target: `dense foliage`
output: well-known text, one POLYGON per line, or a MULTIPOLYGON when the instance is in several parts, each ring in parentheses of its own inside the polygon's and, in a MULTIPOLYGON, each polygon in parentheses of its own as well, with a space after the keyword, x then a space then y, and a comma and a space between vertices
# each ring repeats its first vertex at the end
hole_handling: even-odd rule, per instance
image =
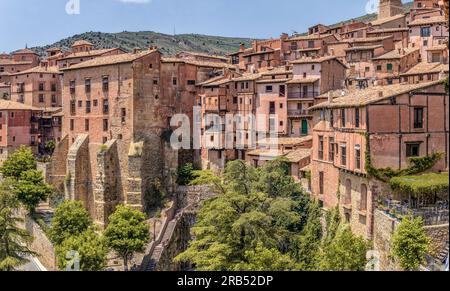
POLYGON ((392 253, 395 258, 397 258, 403 270, 408 271, 415 271, 419 270, 420 265, 424 262, 425 256, 429 249, 430 241, 425 232, 422 218, 418 217, 419 218, 404 218, 394 233, 392 241, 392 253))
POLYGON ((62 242, 62 244, 56 247, 56 251, 58 267, 61 270, 66 270, 68 266, 74 268, 72 260, 73 251, 78 252, 79 264, 79 271, 101 271, 105 269, 107 260, 108 249, 104 240, 104 239, 97 234, 91 229, 90 229, 78 235, 71 236, 62 242))
POLYGON ((415 196, 424 195, 435 195, 442 192, 448 191, 449 187, 449 173, 438 174, 434 173, 430 173, 419 176, 410 176, 398 177, 391 179, 390 183, 392 190, 405 193, 409 193, 415 196))
POLYGON ((48 198, 53 192, 52 187, 45 182, 42 172, 35 170, 29 170, 21 174, 20 178, 15 185, 14 190, 20 202, 33 214, 40 202, 48 198))
POLYGON ((53 243, 57 245, 60 245, 67 239, 74 236, 77 236, 88 230, 93 224, 88 212, 86 211, 81 202, 69 201, 64 201, 56 210, 54 216, 52 220, 50 232, 50 237, 53 243))
POLYGON ((194 178, 194 167, 192 163, 188 163, 178 169, 177 178, 177 184, 183 186, 189 185, 192 181, 194 178))
POLYGON ((121 206, 123 205, 117 207, 116 211, 109 218, 109 224, 104 233, 105 238, 108 246, 118 254, 123 259, 125 270, 128 271, 128 263, 135 252, 144 252, 144 247, 150 238, 149 227, 146 222, 146 218, 144 214, 127 206, 121 206))
POLYGON ((32 238, 27 231, 19 227, 19 224, 24 222, 16 214, 20 204, 12 190, 12 185, 13 181, 7 180, 0 183, 0 271, 10 271, 14 270, 23 264, 27 262, 26 256, 35 254, 28 248, 28 244, 32 242, 32 238))
MULTIPOLYGON (((194 184, 211 184, 220 195, 216 198, 205 202, 198 215, 197 222, 192 231, 195 238, 186 251, 177 257, 176 261, 191 262, 198 271, 272 270, 318 270, 322 265, 321 260, 326 240, 322 229, 321 218, 321 207, 309 197, 293 179, 289 172, 288 162, 280 158, 256 169, 241 161, 229 162, 222 176, 216 176, 208 171, 196 172, 197 179, 193 180, 194 184)), ((350 269, 359 270, 364 268, 366 254, 362 252, 367 244, 364 240, 346 232, 337 236, 339 241, 335 242, 334 234, 340 222, 338 212, 332 211, 329 218, 331 228, 327 234, 328 244, 335 244, 340 253, 331 253, 327 262, 324 266, 333 269, 350 269), (344 256, 348 255, 348 260, 334 264, 344 256)))
POLYGON ((32 170, 36 170, 36 160, 30 147, 22 146, 14 152, 11 156, 9 156, 7 160, 3 162, 3 164, 0 168, 0 173, 6 178, 12 178, 18 180, 21 178, 22 173, 32 170))

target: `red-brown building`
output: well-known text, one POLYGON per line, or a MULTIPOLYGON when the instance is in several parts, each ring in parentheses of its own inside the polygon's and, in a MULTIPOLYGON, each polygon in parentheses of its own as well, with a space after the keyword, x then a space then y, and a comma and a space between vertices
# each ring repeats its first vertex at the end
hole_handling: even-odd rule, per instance
POLYGON ((367 168, 368 156, 374 168, 390 168, 395 170, 404 169, 410 165, 409 157, 422 157, 436 153, 444 153, 444 158, 437 163, 432 170, 437 171, 448 169, 449 157, 449 137, 448 120, 449 98, 441 81, 417 84, 399 84, 346 92, 338 91, 330 93, 328 101, 313 107, 314 118, 312 166, 312 192, 323 204, 326 209, 338 206, 346 221, 350 223, 355 233, 371 238, 373 233, 374 210, 377 199, 389 195, 390 191, 385 184, 368 175, 367 168))

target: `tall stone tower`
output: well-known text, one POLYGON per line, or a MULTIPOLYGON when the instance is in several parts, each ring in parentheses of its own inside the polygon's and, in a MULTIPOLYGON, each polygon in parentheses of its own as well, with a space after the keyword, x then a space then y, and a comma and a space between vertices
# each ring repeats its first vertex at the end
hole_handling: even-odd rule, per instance
POLYGON ((403 5, 401 0, 380 0, 379 11, 378 19, 382 19, 387 18, 393 16, 404 13, 404 10, 403 5))

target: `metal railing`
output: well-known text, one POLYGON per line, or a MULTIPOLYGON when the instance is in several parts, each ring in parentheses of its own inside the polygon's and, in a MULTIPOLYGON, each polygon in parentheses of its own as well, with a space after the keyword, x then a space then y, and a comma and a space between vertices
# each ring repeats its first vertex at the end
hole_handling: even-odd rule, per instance
POLYGON ((301 109, 303 110, 288 110, 288 116, 308 116, 310 115, 309 110, 305 109, 301 109))
POLYGON ((289 92, 288 95, 288 99, 298 99, 305 98, 305 99, 318 97, 319 95, 319 93, 318 92, 314 92, 310 91, 312 92, 289 92))
POLYGON ((446 200, 436 202, 434 205, 424 206, 416 208, 410 206, 409 202, 401 202, 389 199, 379 199, 377 202, 377 208, 383 211, 389 215, 395 218, 401 218, 407 216, 418 217, 422 217, 425 225, 436 225, 449 223, 449 201, 444 201, 446 200))

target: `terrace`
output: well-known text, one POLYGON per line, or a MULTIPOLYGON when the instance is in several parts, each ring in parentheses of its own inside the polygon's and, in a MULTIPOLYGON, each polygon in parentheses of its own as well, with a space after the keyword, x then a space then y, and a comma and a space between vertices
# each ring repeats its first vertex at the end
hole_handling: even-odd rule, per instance
POLYGON ((377 200, 378 208, 394 218, 400 219, 405 216, 422 217, 425 225, 437 225, 449 223, 449 173, 438 174, 431 173, 419 176, 408 176, 393 178, 390 182, 395 198, 381 198, 377 200))

